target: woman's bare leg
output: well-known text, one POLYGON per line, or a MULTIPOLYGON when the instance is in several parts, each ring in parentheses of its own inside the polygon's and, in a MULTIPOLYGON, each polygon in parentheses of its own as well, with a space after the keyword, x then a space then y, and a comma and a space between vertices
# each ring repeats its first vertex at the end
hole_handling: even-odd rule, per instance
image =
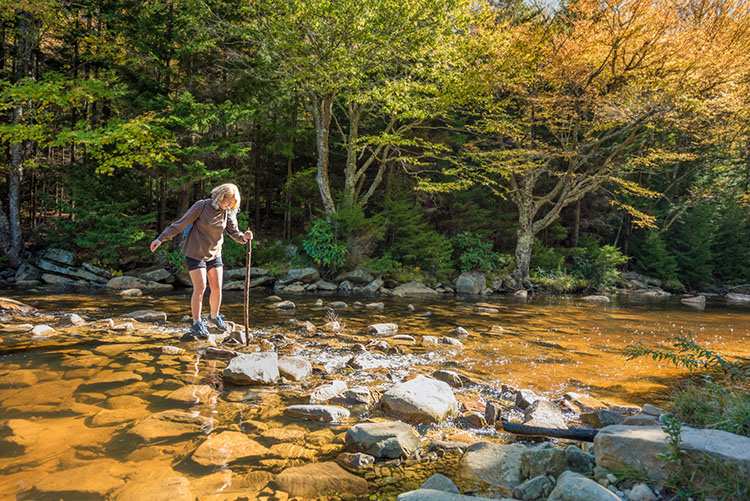
POLYGON ((208 270, 207 274, 210 291, 209 304, 210 302, 210 314, 211 318, 215 318, 219 312, 222 300, 223 272, 223 267, 215 267, 208 270))
POLYGON ((189 272, 190 278, 193 286, 193 290, 191 300, 191 311, 193 322, 200 320, 201 316, 202 304, 203 298, 206 288, 206 268, 199 268, 189 272))

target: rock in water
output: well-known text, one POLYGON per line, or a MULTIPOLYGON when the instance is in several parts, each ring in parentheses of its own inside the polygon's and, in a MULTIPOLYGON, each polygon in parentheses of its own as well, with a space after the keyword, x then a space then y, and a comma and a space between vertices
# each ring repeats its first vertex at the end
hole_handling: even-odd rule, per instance
POLYGON ((610 298, 608 296, 600 295, 589 295, 581 298, 582 300, 590 302, 608 303, 610 302, 610 298))
POLYGON ((530 426, 548 428, 557 428, 566 429, 567 426, 561 411, 557 406, 548 400, 544 399, 539 399, 533 403, 525 412, 524 424, 530 426))
POLYGON ((167 399, 189 405, 209 402, 217 397, 217 393, 210 385, 187 385, 173 391, 166 396, 167 399))
POLYGON ((364 452, 373 456, 377 459, 394 459, 411 455, 419 446, 419 437, 414 428, 407 424, 399 421, 387 421, 389 422, 365 423, 358 424, 346 431, 345 443, 348 450, 353 451, 364 452))
POLYGON ((574 472, 566 471, 558 478, 557 484, 548 498, 548 501, 621 501, 620 497, 610 491, 606 488, 594 481, 574 472))
POLYGON ((309 377, 312 372, 312 366, 310 362, 304 358, 291 356, 283 356, 278 358, 278 370, 283 376, 296 381, 301 381, 309 377))
POLYGON ((513 501, 504 499, 490 498, 464 495, 432 489, 425 489, 423 488, 400 494, 397 498, 397 501, 513 501))
POLYGON ((44 324, 40 324, 33 327, 31 333, 33 337, 46 337, 55 335, 57 331, 53 328, 48 325, 44 324))
MULTIPOLYGON (((661 482, 666 479, 665 463, 659 456, 667 451, 667 435, 659 426, 637 426, 615 425, 602 428, 594 439, 594 450, 598 466, 614 470, 630 468, 646 472, 652 480, 661 482)), ((736 466, 741 473, 750 477, 750 438, 719 430, 682 427, 680 448, 688 457, 699 458, 705 454, 730 465, 736 466)))
POLYGON ((286 408, 286 414, 291 416, 314 421, 331 422, 340 422, 348 418, 350 414, 346 408, 332 405, 324 405, 302 404, 300 405, 292 405, 286 408))
POLYGON ((394 323, 376 323, 368 326, 368 333, 375 336, 391 336, 397 334, 398 330, 398 325, 394 323))
POLYGON ((370 467, 374 464, 375 458, 370 455, 362 453, 348 453, 340 453, 336 458, 336 462, 346 468, 353 470, 358 470, 370 467))
POLYGON ((283 300, 285 301, 280 301, 271 305, 272 308, 287 310, 295 309, 296 307, 295 303, 292 303, 294 302, 287 300, 283 300))
POLYGON ((438 292, 430 288, 419 282, 412 281, 407 283, 400 285, 393 290, 393 295, 398 297, 402 297, 412 295, 437 295, 438 292))
POLYGON ((277 382, 279 378, 278 359, 276 352, 260 352, 249 354, 242 354, 230 360, 229 364, 223 373, 224 380, 229 383, 239 385, 266 384, 273 384, 277 382))
POLYGON ((314 268, 302 268, 300 269, 290 269, 287 274, 286 278, 283 280, 289 283, 297 281, 305 283, 314 283, 320 279, 319 271, 314 268))
POLYGON ((190 483, 188 479, 184 477, 175 475, 169 476, 157 475, 159 476, 142 479, 138 477, 133 479, 129 478, 125 486, 114 493, 113 499, 120 501, 140 501, 144 499, 151 501, 193 501, 196 497, 192 492, 190 488, 190 483))
POLYGON ((146 322, 165 323, 167 320, 167 314, 164 312, 152 310, 139 310, 128 313, 126 316, 138 321, 142 322, 146 322))
POLYGON ((348 387, 345 381, 335 380, 330 383, 322 385, 314 389, 310 395, 309 401, 314 404, 326 402, 334 398, 341 396, 348 387))
POLYGON ((287 468, 278 475, 273 483, 274 487, 287 493, 292 497, 312 498, 345 494, 352 496, 365 496, 368 492, 368 486, 367 481, 346 471, 334 462, 321 462, 308 464, 303 466, 287 468))
POLYGON ((472 481, 481 481, 499 489, 504 495, 511 496, 513 488, 522 483, 521 464, 521 458, 527 447, 519 444, 497 444, 486 442, 479 442, 468 447, 461 461, 460 468, 461 476, 472 481))
POLYGON ((232 431, 226 431, 219 433, 210 435, 195 451, 192 456, 193 461, 204 466, 221 466, 232 462, 241 459, 262 457, 268 455, 270 451, 265 447, 250 438, 244 433, 232 431))
POLYGON ((411 422, 433 422, 437 423, 452 415, 456 414, 458 410, 458 403, 452 390, 448 384, 435 379, 419 375, 414 379, 394 385, 383 396, 381 404, 386 413, 411 422))

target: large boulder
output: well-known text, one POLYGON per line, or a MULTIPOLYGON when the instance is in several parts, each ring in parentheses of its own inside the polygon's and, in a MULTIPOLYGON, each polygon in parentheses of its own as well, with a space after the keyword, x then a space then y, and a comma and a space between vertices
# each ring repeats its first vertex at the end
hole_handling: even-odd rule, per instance
POLYGON ((14 277, 16 282, 22 281, 37 280, 41 279, 41 273, 39 269, 28 263, 24 262, 18 268, 15 273, 14 277))
POLYGON ((430 288, 419 282, 415 281, 411 281, 400 285, 393 289, 392 294, 395 296, 401 297, 413 295, 437 295, 438 292, 430 288))
POLYGON ((86 270, 63 265, 44 259, 40 259, 37 264, 40 269, 52 273, 96 283, 106 283, 107 279, 96 274, 90 272, 86 270))
POLYGON ((320 276, 318 270, 314 268, 301 268, 299 269, 290 269, 287 274, 284 280, 285 283, 290 283, 299 281, 305 283, 313 283, 319 280, 320 276))
MULTIPOLYGON (((658 426, 637 426, 615 425, 602 428, 594 439, 594 451, 598 466, 614 470, 629 468, 645 472, 653 480, 660 482, 666 479, 665 463, 659 456, 667 452, 668 435, 658 426)), ((698 458, 705 455, 737 467, 739 471, 750 479, 750 438, 719 430, 682 427, 680 448, 689 457, 698 458)))
POLYGON ((570 471, 566 471, 559 477, 556 485, 546 501, 621 501, 621 498, 606 488, 594 481, 578 473, 570 471))
POLYGON ((466 294, 477 295, 482 293, 486 287, 486 278, 484 274, 480 272, 464 272, 457 278, 455 283, 456 287, 456 292, 459 294, 466 294))
POLYGON ((287 468, 276 477, 273 483, 274 487, 289 494, 290 497, 313 498, 346 494, 350 496, 365 496, 368 492, 368 485, 367 481, 346 471, 334 462, 319 462, 296 467, 287 468))
POLYGON ((512 495, 512 489, 521 484, 523 479, 521 471, 521 458, 527 447, 520 444, 498 444, 486 442, 479 442, 468 447, 460 462, 460 473, 463 478, 471 482, 488 484, 499 491, 504 495, 508 496, 512 495))
POLYGON ((386 421, 388 422, 366 423, 358 424, 349 429, 346 433, 345 441, 347 449, 351 451, 363 452, 373 456, 377 459, 394 459, 411 455, 419 446, 419 436, 412 426, 399 421, 386 421))
POLYGON ((73 252, 61 249, 55 248, 48 248, 42 255, 44 259, 65 265, 73 265, 75 261, 75 255, 73 252))
POLYGON ((158 268, 153 270, 147 271, 139 274, 139 278, 140 278, 146 281, 163 282, 170 282, 174 281, 174 277, 170 272, 163 268, 158 268))
POLYGON ((363 269, 359 268, 352 271, 342 273, 336 277, 336 282, 348 281, 354 284, 358 284, 360 285, 367 284, 373 281, 374 277, 367 271, 363 269))
POLYGON ((432 378, 419 375, 413 379, 392 386, 383 396, 381 400, 381 405, 387 414, 412 422, 440 422, 449 416, 456 414, 459 406, 451 387, 447 384, 432 378))
POLYGON ((231 384, 242 385, 265 384, 273 384, 277 382, 279 378, 278 357, 275 352, 257 352, 259 353, 242 354, 230 360, 229 364, 225 369, 223 373, 223 377, 225 381, 231 384))

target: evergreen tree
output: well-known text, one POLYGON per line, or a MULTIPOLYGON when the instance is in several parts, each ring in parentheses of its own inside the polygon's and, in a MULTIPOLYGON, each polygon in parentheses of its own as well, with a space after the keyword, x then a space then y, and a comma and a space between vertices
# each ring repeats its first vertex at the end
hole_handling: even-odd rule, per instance
POLYGON ((715 228, 713 222, 713 208, 706 204, 701 204, 688 211, 680 222, 675 225, 669 236, 669 246, 677 261, 680 281, 690 289, 699 289, 711 285, 713 281, 713 269, 714 265, 713 246, 715 228))
POLYGON ((672 281, 678 279, 677 275, 678 265, 675 256, 671 254, 661 233, 656 231, 649 231, 636 245, 634 251, 634 261, 636 265, 636 269, 646 275, 660 279, 664 281, 672 281))
POLYGON ((717 279, 724 283, 740 283, 750 281, 750 224, 747 208, 739 206, 736 202, 732 202, 723 210, 719 220, 713 247, 713 265, 717 279))

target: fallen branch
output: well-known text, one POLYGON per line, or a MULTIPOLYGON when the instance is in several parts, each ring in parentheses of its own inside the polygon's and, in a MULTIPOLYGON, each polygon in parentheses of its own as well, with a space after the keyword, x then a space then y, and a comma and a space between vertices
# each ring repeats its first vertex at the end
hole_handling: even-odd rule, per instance
POLYGON ((519 435, 538 436, 567 439, 582 441, 593 442, 594 438, 599 430, 587 428, 574 428, 568 429, 552 428, 548 428, 529 426, 521 424, 509 422, 503 418, 501 421, 503 431, 519 435))

